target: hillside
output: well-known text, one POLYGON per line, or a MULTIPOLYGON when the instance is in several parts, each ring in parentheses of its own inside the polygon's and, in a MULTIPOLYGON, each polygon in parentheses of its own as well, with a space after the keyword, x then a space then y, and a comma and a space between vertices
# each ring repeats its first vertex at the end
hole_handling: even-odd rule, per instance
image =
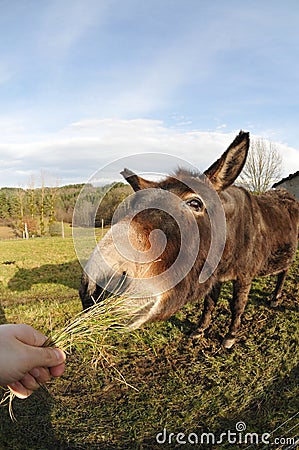
MULTIPOLYGON (((88 201, 91 215, 91 209, 98 208, 97 218, 95 226, 100 226, 103 218, 105 225, 109 225, 111 221, 113 213, 117 206, 131 191, 130 187, 120 182, 98 187, 94 187, 91 185, 77 184, 58 187, 48 187, 21 189, 23 188, 0 188, 0 225, 8 226, 13 230, 15 236, 22 237, 27 227, 29 235, 40 236, 51 235, 56 234, 55 222, 59 222, 72 223, 73 212, 79 195, 83 188, 85 197, 88 201)), ((93 218, 91 217, 90 224, 93 225, 93 218)))

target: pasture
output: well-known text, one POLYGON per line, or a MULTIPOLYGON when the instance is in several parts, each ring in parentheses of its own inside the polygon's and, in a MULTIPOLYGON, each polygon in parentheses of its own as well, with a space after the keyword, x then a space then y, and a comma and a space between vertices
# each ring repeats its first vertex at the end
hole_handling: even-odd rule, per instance
MULTIPOLYGON (((299 396, 298 378, 299 374, 299 329, 298 325, 299 307, 299 254, 288 276, 280 306, 274 311, 267 304, 275 285, 275 277, 255 280, 243 320, 242 330, 237 343, 231 350, 224 350, 220 344, 230 321, 228 299, 231 294, 231 287, 228 283, 223 290, 208 335, 198 341, 192 341, 189 336, 198 323, 202 308, 202 299, 196 304, 188 304, 168 321, 146 325, 140 330, 123 335, 111 342, 112 352, 110 364, 122 374, 127 384, 118 379, 114 371, 100 364, 93 366, 91 353, 69 355, 65 376, 48 384, 48 392, 41 389, 25 400, 14 399, 15 424, 10 420, 7 407, 0 407, 0 449, 26 450, 69 449, 108 449, 209 448, 213 449, 250 448, 286 448, 286 445, 248 447, 248 445, 230 444, 225 440, 220 444, 178 444, 175 437, 179 433, 214 433, 216 437, 230 429, 235 432, 237 422, 245 422, 247 432, 271 433, 271 442, 278 437, 290 438, 299 434, 299 396), (168 433, 174 433, 171 444, 157 444, 156 437, 165 427, 168 433)), ((77 292, 80 284, 81 270, 74 251, 71 237, 0 241, 0 322, 25 322, 48 334, 62 326, 82 308, 77 292)))

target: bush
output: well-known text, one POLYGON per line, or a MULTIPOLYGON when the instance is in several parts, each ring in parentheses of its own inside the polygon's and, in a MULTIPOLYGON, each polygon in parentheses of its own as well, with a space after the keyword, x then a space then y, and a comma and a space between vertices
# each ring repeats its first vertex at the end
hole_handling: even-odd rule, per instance
POLYGON ((62 234, 62 224, 59 222, 53 222, 49 224, 49 232, 50 236, 61 236, 62 234))

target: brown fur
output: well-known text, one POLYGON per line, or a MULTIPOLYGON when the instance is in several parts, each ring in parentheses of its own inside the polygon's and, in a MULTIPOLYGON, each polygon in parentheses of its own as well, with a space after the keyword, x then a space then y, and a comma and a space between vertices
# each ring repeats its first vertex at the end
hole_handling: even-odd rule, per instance
MULTIPOLYGON (((299 228, 299 202, 285 190, 273 190, 261 195, 255 196, 242 188, 234 186, 230 187, 244 166, 249 146, 249 134, 241 132, 220 159, 213 164, 205 173, 208 178, 181 169, 175 174, 158 183, 142 179, 127 169, 122 173, 136 191, 151 188, 155 188, 151 196, 159 195, 159 190, 165 190, 174 194, 181 201, 168 204, 177 215, 183 215, 188 222, 191 212, 196 219, 200 237, 200 244, 197 258, 189 273, 179 282, 161 295, 150 300, 140 300, 141 311, 134 326, 139 326, 146 322, 167 319, 186 303, 205 297, 202 317, 198 328, 192 336, 200 337, 209 325, 212 313, 219 296, 221 284, 229 280, 233 281, 233 296, 230 302, 232 319, 229 331, 224 341, 224 346, 228 348, 234 344, 245 307, 253 278, 266 275, 279 275, 271 305, 276 306, 281 295, 284 279, 296 253, 299 228), (214 273, 203 283, 198 283, 198 277, 207 257, 211 241, 211 226, 205 208, 199 213, 182 208, 181 204, 196 194, 208 207, 213 208, 212 188, 218 192, 226 216, 226 238, 225 247, 220 261, 214 273)), ((146 209, 135 216, 130 223, 130 240, 137 249, 143 251, 150 249, 149 238, 151 232, 156 229, 162 230, 167 239, 167 245, 160 258, 149 264, 131 264, 127 261, 122 261, 123 275, 132 273, 135 278, 143 278, 163 274, 175 261, 179 253, 182 238, 175 219, 160 209, 146 209)), ((104 292, 90 279, 101 280, 105 274, 98 273, 98 266, 93 255, 88 264, 88 275, 84 275, 80 291, 83 307, 90 306, 92 297, 96 298, 104 292)), ((189 249, 196 244, 190 232, 188 246, 182 249, 183 255, 187 257, 189 249)), ((108 248, 110 255, 114 250, 112 240, 108 237, 104 243, 108 248)), ((119 229, 128 222, 128 217, 123 217, 118 224, 119 229)), ((173 275, 179 277, 180 269, 173 275)), ((124 284, 124 293, 128 285, 124 284)))

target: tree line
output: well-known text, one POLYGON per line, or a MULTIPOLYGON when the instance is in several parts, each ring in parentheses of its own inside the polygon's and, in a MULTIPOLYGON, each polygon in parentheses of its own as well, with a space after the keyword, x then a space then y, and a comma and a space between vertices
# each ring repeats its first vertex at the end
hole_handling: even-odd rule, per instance
MULTIPOLYGON (((12 227, 17 236, 23 237, 25 232, 30 236, 41 236, 58 234, 61 229, 61 222, 68 223, 72 223, 73 214, 77 200, 82 189, 84 186, 84 198, 89 206, 82 209, 82 214, 87 215, 80 221, 90 227, 94 221, 94 210, 100 205, 96 214, 96 221, 95 226, 108 225, 111 223, 112 217, 115 210, 120 202, 132 192, 129 186, 119 182, 99 187, 94 187, 91 185, 77 184, 60 187, 47 187, 43 185, 38 188, 0 188, 0 223, 12 227)), ((78 209, 81 210, 79 203, 78 209)))
MULTIPOLYGON (((33 180, 27 189, 17 188, 0 188, 0 223, 11 226, 20 237, 26 233, 30 236, 40 236, 58 234, 57 230, 61 230, 61 222, 71 223, 77 199, 80 198, 77 210, 75 226, 95 226, 110 225, 114 213, 119 204, 132 192, 131 187, 121 182, 117 182, 103 186, 97 187, 87 184, 76 184, 59 187, 46 187, 43 175, 41 188, 34 188, 33 180), (78 196, 84 186, 83 195, 78 196)), ((245 187, 257 195, 264 192, 272 187, 273 183, 280 179, 282 170, 282 160, 277 148, 272 142, 261 139, 252 139, 249 154, 244 168, 236 183, 245 187)))

